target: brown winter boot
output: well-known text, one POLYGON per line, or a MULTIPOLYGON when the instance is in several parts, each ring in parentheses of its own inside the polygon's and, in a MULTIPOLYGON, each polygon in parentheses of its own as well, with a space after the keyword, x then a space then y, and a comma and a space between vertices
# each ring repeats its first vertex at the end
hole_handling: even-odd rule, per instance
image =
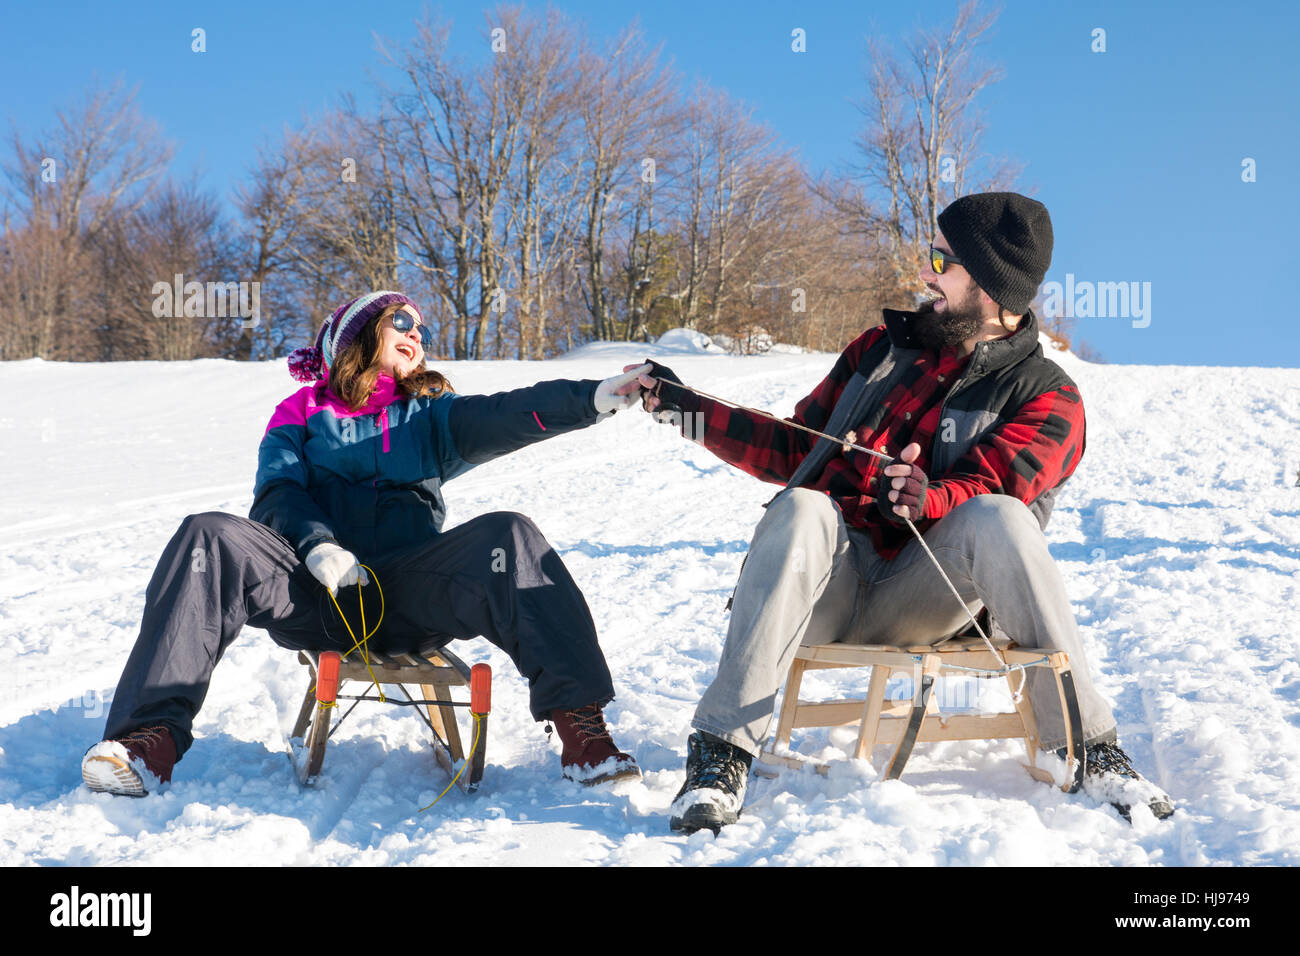
POLYGON ((173 738, 166 726, 139 728, 121 739, 101 741, 90 748, 83 758, 82 770, 84 782, 91 790, 131 796, 142 797, 169 781, 178 756, 173 738))
POLYGON ((563 744, 561 759, 563 777, 589 785, 642 776, 633 756, 620 752, 614 744, 605 723, 600 705, 593 704, 571 710, 553 710, 550 716, 563 744))

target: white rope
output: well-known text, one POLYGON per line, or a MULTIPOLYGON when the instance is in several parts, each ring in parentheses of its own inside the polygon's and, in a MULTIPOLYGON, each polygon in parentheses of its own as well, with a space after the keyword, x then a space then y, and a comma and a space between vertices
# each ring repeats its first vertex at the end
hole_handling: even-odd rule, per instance
MULTIPOLYGON (((1008 673, 1011 669, 1004 657, 986 634, 945 572, 923 537, 910 519, 903 515, 903 519, 924 551, 929 557, 951 592, 962 607, 974 628, 992 654, 1001 662, 1001 673, 1008 673)), ((1019 691, 1012 695, 1015 701, 1019 702, 1019 691)), ((1023 671, 1021 688, 1023 688, 1023 671)))
MULTIPOLYGON (((1006 676, 1006 671, 1000 668, 980 667, 972 665, 951 663, 946 660, 943 664, 944 670, 960 670, 992 677, 997 676, 1006 676)), ((1045 656, 1037 660, 1011 665, 1006 669, 1011 672, 1022 671, 1027 667, 1047 666, 1051 664, 1050 658, 1045 656)))

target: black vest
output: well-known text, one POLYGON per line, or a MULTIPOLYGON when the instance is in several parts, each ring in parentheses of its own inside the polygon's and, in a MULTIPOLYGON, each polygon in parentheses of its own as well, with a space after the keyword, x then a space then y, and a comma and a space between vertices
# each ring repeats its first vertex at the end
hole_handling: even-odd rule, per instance
MULTIPOLYGON (((1031 310, 1017 331, 1004 338, 977 343, 965 369, 943 399, 939 426, 929 452, 929 479, 941 479, 972 446, 1011 418, 1031 399, 1065 385, 1078 388, 1060 366, 1044 356, 1039 340, 1039 324, 1031 310)), ((866 352, 831 413, 823 431, 841 437, 852 428, 865 435, 879 426, 886 412, 881 403, 922 351, 910 328, 915 314, 888 309, 883 312, 887 335, 866 352)), ((786 487, 799 487, 815 481, 827 463, 839 452, 841 443, 822 438, 798 466, 786 487)), ((849 532, 858 568, 863 571, 878 561, 868 532, 850 527, 849 532)), ((1028 505, 1043 529, 1046 525, 1062 481, 1042 493, 1028 505)), ((895 455, 902 449, 889 449, 895 455)))

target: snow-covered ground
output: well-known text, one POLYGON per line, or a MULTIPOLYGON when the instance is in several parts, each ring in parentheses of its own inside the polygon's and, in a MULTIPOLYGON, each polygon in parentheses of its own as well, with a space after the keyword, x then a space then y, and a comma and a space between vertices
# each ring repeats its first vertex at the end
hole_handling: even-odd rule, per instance
MULTIPOLYGON (((296 387, 281 363, 0 363, 0 864, 1165 864, 1169 865, 1300 863, 1300 487, 1300 370, 1100 366, 1061 357, 1085 394, 1090 424, 1087 457, 1061 497, 1049 530, 1102 692, 1115 704, 1123 745, 1178 801, 1179 813, 1161 825, 1141 811, 1130 826, 1112 810, 1034 782, 1021 768, 1019 743, 919 745, 902 781, 883 782, 867 763, 842 761, 826 779, 806 771, 752 781, 744 816, 720 834, 670 835, 665 813, 679 785, 692 709, 714 671, 727 621, 723 608, 770 487, 742 474, 635 410, 489 464, 448 485, 450 525, 491 510, 525 511, 543 528, 587 594, 619 692, 608 711, 617 740, 641 761, 645 780, 592 790, 559 779, 558 748, 527 715, 525 686, 506 658, 480 639, 460 645, 461 656, 493 664, 494 703, 484 788, 471 798, 454 789, 428 812, 417 812, 445 787, 418 719, 401 708, 357 709, 331 744, 319 786, 299 788, 283 740, 305 685, 305 670, 262 632, 248 630, 219 665, 190 750, 168 790, 139 801, 88 792, 80 785, 79 757, 101 735, 104 709, 137 632, 145 585, 160 551, 184 515, 205 510, 248 512, 257 445, 274 404, 296 387)), ((785 354, 746 358, 693 353, 687 345, 660 355, 691 385, 785 415, 830 367, 834 356, 785 354)), ((450 363, 443 366, 460 392, 493 391, 557 377, 604 377, 647 355, 647 346, 596 346, 548 363, 450 363)), ((850 746, 850 732, 806 734, 803 751, 831 755, 850 746)), ((981 681, 979 699, 998 691, 981 681)))

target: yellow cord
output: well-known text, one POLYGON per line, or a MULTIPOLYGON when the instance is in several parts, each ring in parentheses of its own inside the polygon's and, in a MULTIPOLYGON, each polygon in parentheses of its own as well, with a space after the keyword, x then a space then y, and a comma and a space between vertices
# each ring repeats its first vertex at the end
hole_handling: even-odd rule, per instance
POLYGON ((473 718, 475 730, 474 737, 468 756, 463 762, 461 767, 446 788, 428 806, 421 808, 419 812, 424 812, 436 804, 456 783, 459 777, 472 760, 474 755, 477 751, 477 747, 479 740, 481 724, 481 715, 470 712, 473 718))
MULTIPOLYGON (((374 581, 379 593, 381 604, 380 618, 373 629, 367 631, 365 624, 364 600, 360 583, 358 583, 358 593, 362 636, 359 640, 352 629, 333 592, 329 592, 338 613, 353 640, 353 645, 341 656, 345 657, 359 647, 364 662, 379 695, 378 700, 384 702, 386 698, 370 664, 367 649, 368 639, 376 633, 381 625, 386 607, 382 588, 374 571, 362 563, 359 567, 366 570, 374 581)), ((418 812, 424 812, 436 804, 455 784, 477 751, 481 727, 481 715, 470 713, 474 721, 475 732, 469 755, 446 788, 434 801, 418 812)), ((336 706, 336 700, 320 706, 327 707, 336 706)))
MULTIPOLYGON (((317 706, 321 708, 331 708, 337 706, 337 701, 335 700, 324 702, 317 700, 317 706)), ((314 681, 308 689, 308 694, 313 694, 318 684, 314 681)))
POLYGON ((382 702, 386 700, 376 676, 370 665, 367 649, 367 640, 376 633, 382 623, 385 609, 385 602, 382 588, 374 571, 362 563, 359 567, 368 571, 379 592, 381 607, 380 617, 373 630, 367 631, 365 627, 364 600, 360 581, 357 586, 360 611, 362 636, 359 640, 353 631, 336 598, 334 592, 329 592, 338 613, 353 640, 353 645, 343 654, 343 658, 360 647, 363 661, 382 702))

